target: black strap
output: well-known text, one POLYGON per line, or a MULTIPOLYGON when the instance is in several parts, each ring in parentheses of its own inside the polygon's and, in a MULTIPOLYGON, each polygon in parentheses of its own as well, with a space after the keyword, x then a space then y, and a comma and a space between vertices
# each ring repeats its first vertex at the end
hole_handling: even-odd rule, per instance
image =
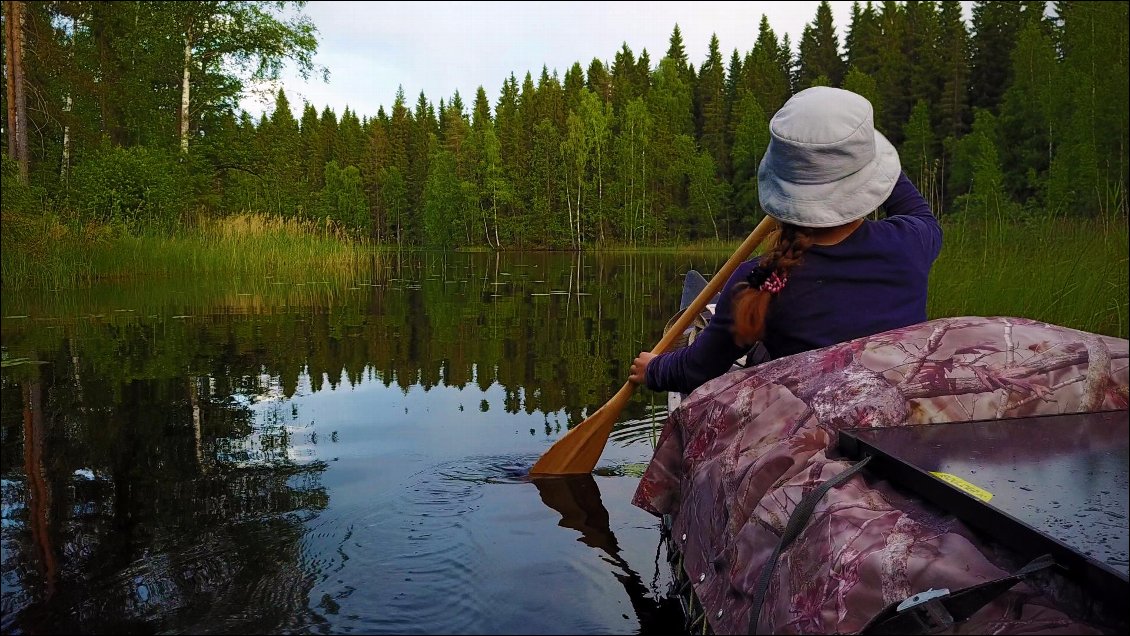
POLYGON ((818 503, 828 491, 844 482, 861 470, 870 460, 872 456, 868 456, 826 481, 803 497, 790 516, 780 540, 761 572, 753 598, 747 632, 749 634, 756 634, 757 627, 764 598, 781 552, 791 544, 807 524, 818 503))
POLYGON ((964 588, 956 592, 935 597, 900 611, 896 608, 903 602, 892 603, 875 616, 859 633, 864 634, 931 634, 946 630, 956 624, 967 620, 986 605, 1029 575, 1055 565, 1052 555, 1045 554, 1033 560, 1012 574, 994 580, 964 588))

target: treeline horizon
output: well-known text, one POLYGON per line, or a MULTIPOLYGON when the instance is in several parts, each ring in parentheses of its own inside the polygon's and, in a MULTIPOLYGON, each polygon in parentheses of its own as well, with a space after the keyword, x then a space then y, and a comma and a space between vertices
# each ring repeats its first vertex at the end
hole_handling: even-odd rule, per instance
POLYGON ((744 236, 760 218, 755 172, 769 140, 768 119, 796 92, 815 85, 843 87, 871 100, 877 128, 898 147, 904 169, 937 212, 1006 221, 1052 216, 1126 215, 1128 2, 975 2, 968 26, 957 2, 855 2, 841 45, 828 3, 823 1, 795 47, 762 17, 753 49, 724 55, 715 36, 698 66, 689 59, 677 24, 658 62, 644 48, 637 56, 625 42, 610 61, 575 62, 566 72, 511 73, 493 104, 481 86, 468 103, 457 92, 436 102, 421 92, 413 102, 400 90, 390 109, 367 115, 305 103, 297 119, 282 88, 271 111, 258 120, 236 106, 244 88, 239 69, 252 79, 273 79, 287 59, 311 73, 316 29, 300 12, 305 3, 201 2, 5 2, 5 75, 29 95, 23 127, 12 81, 5 98, 4 215, 56 214, 63 224, 103 223, 131 231, 175 231, 199 219, 247 212, 323 221, 357 238, 400 246, 507 249, 653 245, 744 236))

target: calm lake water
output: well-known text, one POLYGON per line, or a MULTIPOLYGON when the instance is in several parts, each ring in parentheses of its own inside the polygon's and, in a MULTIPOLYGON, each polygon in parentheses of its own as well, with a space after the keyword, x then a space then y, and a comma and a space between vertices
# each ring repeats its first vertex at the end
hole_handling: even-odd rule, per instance
POLYGON ((690 267, 712 274, 728 255, 428 254, 376 256, 370 266, 341 280, 166 280, 79 291, 4 294, 2 313, 2 628, 5 633, 139 632, 490 633, 669 633, 682 627, 657 519, 629 504, 663 420, 666 396, 640 391, 623 415, 592 477, 535 484, 525 474, 544 449, 616 393, 636 352, 653 347, 680 298, 682 276, 690 267))

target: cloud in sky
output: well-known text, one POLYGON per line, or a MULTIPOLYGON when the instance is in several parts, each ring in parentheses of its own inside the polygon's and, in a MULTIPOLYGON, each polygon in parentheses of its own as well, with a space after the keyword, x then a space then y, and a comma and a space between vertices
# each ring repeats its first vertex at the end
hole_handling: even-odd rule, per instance
MULTIPOLYGON (((528 70, 536 81, 543 65, 560 77, 577 61, 586 69, 594 57, 609 63, 625 41, 636 56, 646 48, 654 67, 666 51, 673 28, 678 23, 690 63, 698 68, 706 57, 711 34, 717 34, 726 64, 735 48, 743 55, 754 46, 762 13, 779 38, 788 33, 795 49, 805 24, 814 21, 818 1, 763 2, 682 2, 310 2, 303 11, 317 26, 319 46, 314 62, 330 71, 328 84, 315 77, 303 81, 289 64, 280 82, 298 115, 305 100, 320 110, 328 104, 339 116, 347 106, 362 116, 374 116, 382 105, 389 111, 399 85, 412 106, 422 91, 433 104, 449 100, 457 90, 469 108, 480 84, 494 107, 505 79, 513 72, 520 83, 528 70)), ((830 2, 841 46, 850 15, 851 2, 830 2)), ((273 107, 273 99, 250 94, 240 105, 256 117, 273 107)))

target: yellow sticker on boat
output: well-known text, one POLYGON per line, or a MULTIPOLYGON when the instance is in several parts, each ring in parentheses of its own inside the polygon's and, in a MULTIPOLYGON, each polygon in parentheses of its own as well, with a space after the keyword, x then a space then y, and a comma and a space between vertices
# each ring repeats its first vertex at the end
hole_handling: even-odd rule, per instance
POLYGON ((992 493, 977 486, 957 476, 948 473, 931 471, 932 475, 969 494, 985 502, 990 501, 994 497, 992 493))

